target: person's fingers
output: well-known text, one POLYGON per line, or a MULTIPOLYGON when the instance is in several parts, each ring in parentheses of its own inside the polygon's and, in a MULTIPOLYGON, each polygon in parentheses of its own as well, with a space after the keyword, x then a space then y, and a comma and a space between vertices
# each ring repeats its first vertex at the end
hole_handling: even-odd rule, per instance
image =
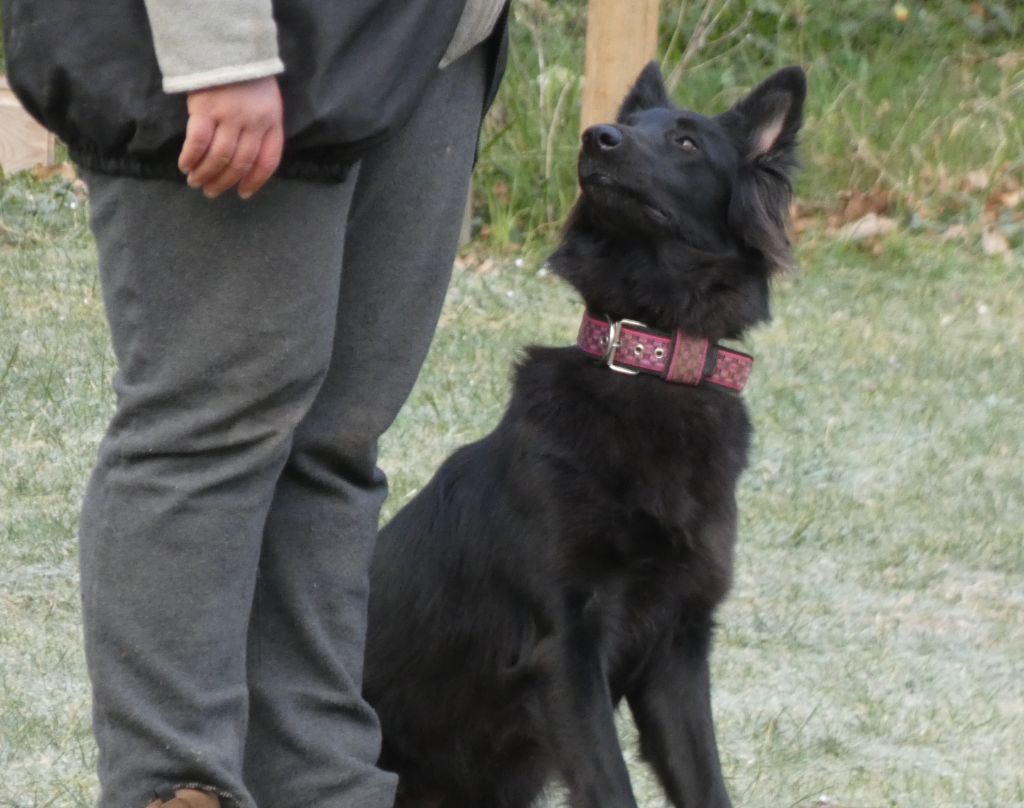
POLYGON ((215 122, 210 118, 198 115, 190 115, 187 123, 185 141, 179 156, 178 167, 183 173, 187 174, 199 163, 206 153, 213 139, 216 128, 215 122))
POLYGON ((273 127, 264 134, 258 155, 251 169, 241 182, 238 189, 239 196, 244 199, 248 199, 265 184, 274 173, 280 164, 284 143, 283 129, 279 126, 273 127))
POLYGON ((185 141, 179 159, 179 168, 187 174, 189 187, 202 189, 206 197, 215 197, 239 183, 239 192, 246 198, 264 185, 279 165, 284 144, 282 99, 276 76, 262 78, 199 89, 189 93, 186 101, 189 115, 185 141))
POLYGON ((210 144, 201 160, 188 174, 188 185, 193 188, 202 188, 223 172, 231 162, 237 148, 240 134, 238 128, 222 122, 217 126, 210 144))
POLYGON ((202 192, 209 198, 215 198, 238 183, 240 179, 247 176, 253 168, 261 149, 263 139, 261 131, 244 130, 238 135, 237 144, 229 164, 218 174, 202 185, 202 192))

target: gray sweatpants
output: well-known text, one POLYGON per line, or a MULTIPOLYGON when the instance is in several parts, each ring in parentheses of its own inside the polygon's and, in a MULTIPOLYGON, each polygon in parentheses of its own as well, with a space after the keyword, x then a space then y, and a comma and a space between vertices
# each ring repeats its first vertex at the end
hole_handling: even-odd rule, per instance
POLYGON ((269 808, 383 808, 393 803, 394 777, 375 768, 380 740, 376 717, 360 696, 368 569, 387 481, 376 466, 377 440, 393 420, 415 381, 437 321, 456 249, 484 96, 486 61, 479 48, 438 74, 414 118, 397 137, 368 155, 343 185, 275 180, 245 203, 230 195, 210 202, 181 183, 90 175, 88 180, 106 309, 118 364, 116 408, 85 497, 80 532, 85 641, 93 694, 102 808, 143 808, 159 789, 195 784, 220 791, 228 804, 269 808))

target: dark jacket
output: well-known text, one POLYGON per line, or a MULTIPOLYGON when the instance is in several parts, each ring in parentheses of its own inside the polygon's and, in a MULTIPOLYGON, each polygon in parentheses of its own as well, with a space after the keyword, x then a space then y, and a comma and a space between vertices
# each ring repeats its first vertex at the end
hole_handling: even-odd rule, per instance
MULTIPOLYGON (((8 82, 28 111, 67 144, 73 159, 83 167, 108 173, 150 177, 181 177, 175 166, 187 122, 186 95, 165 93, 143 0, 3 0, 8 82)), ((279 79, 284 100, 286 145, 279 176, 339 181, 366 150, 390 136, 408 120, 448 46, 466 0, 273 0, 280 56, 286 69, 279 79)), ((488 103, 492 100, 504 68, 507 46, 507 8, 490 43, 493 63, 488 103)))

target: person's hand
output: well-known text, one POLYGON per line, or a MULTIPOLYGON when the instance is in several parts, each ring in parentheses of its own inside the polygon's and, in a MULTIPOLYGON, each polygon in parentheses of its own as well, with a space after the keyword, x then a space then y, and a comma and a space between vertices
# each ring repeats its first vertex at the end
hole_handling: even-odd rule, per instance
POLYGON ((276 77, 269 77, 192 91, 187 96, 188 120, 185 140, 178 162, 179 169, 188 175, 188 186, 202 190, 208 198, 214 198, 237 184, 239 196, 246 200, 267 182, 279 165, 284 145, 283 105, 276 77))

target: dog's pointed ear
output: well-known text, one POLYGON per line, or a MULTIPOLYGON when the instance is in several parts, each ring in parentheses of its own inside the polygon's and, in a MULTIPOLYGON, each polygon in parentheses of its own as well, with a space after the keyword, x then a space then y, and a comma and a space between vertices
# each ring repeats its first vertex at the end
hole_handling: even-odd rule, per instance
POLYGON ((734 188, 729 210, 729 220, 735 232, 741 235, 748 245, 760 251, 773 269, 792 266, 793 260, 788 230, 790 201, 792 197, 791 177, 797 166, 797 138, 803 119, 803 110, 807 89, 806 77, 801 67, 787 67, 771 76, 717 119, 734 137, 742 153, 743 164, 734 188))
POLYGON ((778 71, 763 82, 732 108, 721 116, 722 122, 734 131, 742 133, 745 144, 745 158, 752 161, 779 156, 790 159, 795 154, 798 133, 803 121, 803 109, 807 91, 807 83, 804 70, 796 65, 778 71))
POLYGON ((620 123, 631 114, 647 109, 670 106, 672 105, 658 62, 652 60, 642 70, 636 82, 627 95, 618 113, 617 119, 620 123))

